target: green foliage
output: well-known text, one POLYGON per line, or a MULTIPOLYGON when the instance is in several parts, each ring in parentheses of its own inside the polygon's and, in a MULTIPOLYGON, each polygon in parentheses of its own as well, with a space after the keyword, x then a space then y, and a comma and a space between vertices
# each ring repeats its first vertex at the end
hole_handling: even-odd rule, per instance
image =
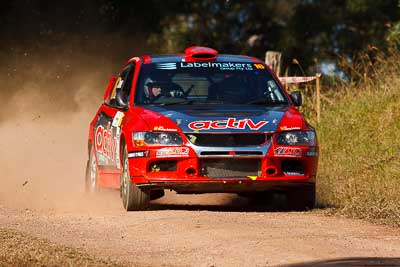
POLYGON ((392 45, 397 46, 395 45, 400 45, 400 22, 398 22, 391 26, 387 34, 386 40, 392 45))
MULTIPOLYGON (((261 0, 249 1, 227 0, 175 0, 163 1, 155 0, 139 1, 117 0, 75 1, 42 1, 16 0, 7 2, 0 6, 0 35, 2 39, 0 49, 18 46, 32 47, 33 51, 67 45, 70 39, 78 39, 84 47, 95 38, 98 46, 105 42, 100 37, 106 35, 112 36, 114 40, 123 40, 130 45, 132 53, 138 50, 148 53, 172 52, 176 53, 191 45, 203 45, 213 47, 225 53, 241 53, 263 58, 267 50, 283 51, 284 66, 293 66, 291 74, 300 74, 297 66, 291 65, 292 59, 296 58, 307 72, 314 74, 316 63, 337 60, 337 54, 349 59, 372 46, 383 50, 388 46, 385 37, 388 31, 388 25, 396 23, 400 18, 398 0, 317 0, 313 1, 297 0, 265 1, 261 0)), ((117 51, 120 47, 112 42, 107 45, 107 54, 117 51)))
POLYGON ((397 76, 400 72, 399 55, 394 55, 376 68, 377 77, 369 83, 359 87, 350 86, 341 91, 339 100, 333 105, 328 107, 323 111, 322 122, 317 127, 320 140, 321 150, 318 187, 319 201, 322 205, 338 207, 338 212, 354 217, 378 221, 389 224, 400 225, 400 101, 400 80, 397 76))
MULTIPOLYGON (((298 59, 306 70, 316 72, 312 67, 318 62, 329 60, 336 61, 338 53, 344 57, 350 57, 373 46, 383 50, 387 45, 384 37, 388 29, 385 24, 399 20, 400 16, 396 0, 376 1, 345 0, 309 1, 292 0, 276 1, 219 1, 203 0, 201 1, 182 2, 180 13, 167 16, 161 21, 162 29, 161 40, 165 45, 161 47, 163 52, 172 52, 181 51, 189 45, 202 45, 211 46, 221 51, 232 53, 246 53, 263 59, 266 50, 275 50, 283 52, 285 66, 290 65, 293 58, 298 59)), ((158 34, 151 39, 153 44, 160 43, 160 37, 158 34)))

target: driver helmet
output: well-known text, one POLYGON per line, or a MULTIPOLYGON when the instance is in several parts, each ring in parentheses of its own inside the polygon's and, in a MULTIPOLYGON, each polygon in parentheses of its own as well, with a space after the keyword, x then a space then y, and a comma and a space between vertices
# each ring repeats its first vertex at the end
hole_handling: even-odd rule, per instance
POLYGON ((152 87, 153 89, 155 82, 155 81, 149 77, 149 78, 146 79, 144 85, 144 92, 147 98, 150 99, 154 99, 155 97, 153 93, 152 87))
POLYGON ((150 97, 150 94, 152 94, 151 91, 153 80, 151 78, 147 78, 144 83, 144 92, 146 96, 146 97, 150 97))

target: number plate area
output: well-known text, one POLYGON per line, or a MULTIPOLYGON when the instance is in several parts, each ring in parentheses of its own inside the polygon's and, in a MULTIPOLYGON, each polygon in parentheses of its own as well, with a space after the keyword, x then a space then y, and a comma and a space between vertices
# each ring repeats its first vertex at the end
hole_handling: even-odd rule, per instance
POLYGON ((205 176, 211 178, 244 178, 248 176, 261 176, 261 159, 237 159, 233 158, 227 159, 217 159, 200 159, 200 171, 201 176, 205 176))

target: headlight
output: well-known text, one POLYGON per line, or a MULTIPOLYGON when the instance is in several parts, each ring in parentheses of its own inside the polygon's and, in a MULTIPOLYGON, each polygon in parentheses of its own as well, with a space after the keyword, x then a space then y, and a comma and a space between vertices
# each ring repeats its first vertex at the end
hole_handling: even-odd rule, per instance
POLYGON ((153 145, 182 145, 183 143, 182 139, 178 133, 162 132, 134 132, 133 135, 133 141, 134 145, 138 146, 153 145))
POLYGON ((283 132, 278 134, 277 140, 277 144, 280 145, 288 145, 307 146, 312 146, 316 145, 316 139, 315 132, 313 131, 289 131, 287 132, 283 132))

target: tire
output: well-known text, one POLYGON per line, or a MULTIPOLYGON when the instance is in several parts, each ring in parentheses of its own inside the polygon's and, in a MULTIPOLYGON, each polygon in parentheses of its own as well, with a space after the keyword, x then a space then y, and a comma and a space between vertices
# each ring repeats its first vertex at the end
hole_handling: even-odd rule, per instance
POLYGON ((150 192, 143 190, 138 187, 133 183, 131 181, 129 170, 129 166, 126 145, 123 150, 122 161, 122 172, 120 180, 121 184, 120 188, 123 205, 126 211, 132 211, 145 210, 149 207, 150 197, 150 192))
POLYGON ((316 194, 316 190, 315 185, 309 185, 311 186, 307 186, 289 189, 289 190, 286 194, 287 201, 288 205, 289 210, 300 211, 312 210, 315 206, 316 194))
POLYGON ((95 153, 93 149, 93 147, 90 148, 89 157, 86 167, 85 184, 85 192, 93 194, 99 191, 98 180, 98 172, 97 165, 95 157, 95 153))
POLYGON ((241 193, 237 194, 241 197, 244 197, 248 199, 249 199, 250 203, 253 204, 262 204, 260 205, 270 204, 272 201, 274 196, 272 192, 264 191, 266 192, 251 192, 241 193))
POLYGON ((150 193, 150 200, 155 200, 160 198, 164 196, 165 194, 164 190, 162 189, 158 189, 160 190, 151 190, 150 193))

